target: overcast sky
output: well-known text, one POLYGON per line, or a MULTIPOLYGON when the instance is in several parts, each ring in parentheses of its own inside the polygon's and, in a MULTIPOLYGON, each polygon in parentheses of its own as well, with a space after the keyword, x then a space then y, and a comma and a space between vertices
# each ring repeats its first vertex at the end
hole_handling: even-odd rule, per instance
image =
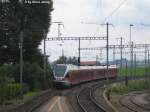
MULTIPOLYGON (((124 37, 124 43, 128 43, 129 39, 129 24, 133 24, 132 31, 132 40, 137 43, 149 43, 150 41, 150 0, 54 0, 54 10, 52 13, 52 21, 54 22, 59 21, 63 22, 64 26, 65 27, 61 27, 61 30, 62 36, 105 36, 106 34, 106 26, 102 26, 98 25, 104 22, 108 22, 114 25, 112 26, 114 27, 110 26, 110 44, 119 44, 119 41, 115 38, 124 37), (86 23, 97 23, 97 25, 95 24, 82 24, 83 22, 86 23), (146 24, 145 26, 141 24, 146 24)), ((46 42, 46 49, 47 55, 51 55, 50 60, 52 61, 57 59, 62 53, 62 49, 64 50, 64 54, 68 56, 78 56, 78 42, 76 41, 67 41, 63 42, 46 42), (59 44, 63 44, 63 47, 59 46, 59 44)), ((100 51, 83 51, 81 54, 81 60, 95 60, 96 55, 100 55, 100 51)), ((106 42, 104 41, 83 41, 80 43, 82 43, 81 47, 95 47, 104 46, 106 42)), ((52 24, 49 30, 48 37, 57 36, 57 24, 52 24)), ((102 58, 105 58, 105 54, 104 52, 102 58)), ((111 54, 110 52, 110 59, 112 59, 111 54)), ((43 45, 40 48, 42 49, 43 45)))

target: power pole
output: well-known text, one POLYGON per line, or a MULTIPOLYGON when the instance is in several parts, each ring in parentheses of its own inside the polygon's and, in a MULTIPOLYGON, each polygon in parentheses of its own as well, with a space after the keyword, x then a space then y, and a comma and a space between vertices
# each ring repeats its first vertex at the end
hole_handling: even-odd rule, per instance
MULTIPOLYGON (((130 63, 131 65, 132 55, 132 47, 131 49, 132 46, 131 41, 132 43, 131 34, 131 29, 133 25, 134 24, 130 24, 130 40, 129 38, 130 50, 131 54, 130 55, 130 63)), ((130 65, 130 67, 131 67, 131 66, 130 65)))
POLYGON ((108 66, 109 62, 108 63, 109 59, 109 46, 108 48, 109 44, 109 23, 106 23, 107 27, 107 42, 106 47, 107 45, 107 55, 106 53, 107 57, 107 82, 109 85, 109 78, 108 80, 109 74, 109 64, 108 66))
POLYGON ((150 59, 149 49, 147 50, 148 52, 148 68, 149 66, 149 60, 150 62, 149 57, 150 59))
POLYGON ((46 80, 46 34, 45 29, 43 33, 44 35, 44 89, 46 86, 46 82, 45 84, 46 80))
MULTIPOLYGON (((20 49, 20 79, 21 89, 20 93, 21 91, 20 95, 21 93, 21 98, 23 98, 23 63, 24 65, 23 60, 23 35, 24 29, 26 25, 25 23, 27 22, 27 18, 25 14, 24 16, 20 18, 21 25, 20 32, 20 41, 19 45, 20 49)), ((24 2, 23 0, 21 4, 23 5, 23 8, 22 6, 21 10, 26 6, 24 6, 24 2)), ((23 11, 23 13, 24 13, 24 12, 23 11)))
POLYGON ((125 80, 125 85, 128 86, 128 75, 127 77, 128 74, 127 69, 128 71, 128 66, 127 59, 125 60, 126 62, 126 67, 125 80))
POLYGON ((80 66, 80 37, 78 41, 79 41, 78 54, 79 52, 78 57, 78 66, 80 66))
POLYGON ((109 84, 109 25, 111 25, 113 24, 109 24, 108 22, 105 24, 100 24, 102 25, 106 25, 106 61, 107 67, 107 71, 106 74, 107 72, 106 76, 107 84, 109 84))
POLYGON ((149 52, 149 48, 148 50, 148 75, 150 75, 149 71, 149 67, 150 63, 149 62, 150 55, 149 52))
POLYGON ((121 46, 120 50, 121 54, 120 54, 121 66, 120 68, 122 69, 122 40, 123 38, 121 36, 120 41, 120 46, 121 46))
POLYGON ((136 54, 134 54, 134 75, 136 75, 136 54))
POLYGON ((96 55, 96 67, 98 64, 98 55, 96 55))
POLYGON ((130 62, 131 66, 129 67, 131 67, 131 71, 130 72, 132 77, 133 65, 133 42, 131 42, 131 46, 130 47, 131 51, 130 55, 131 57, 129 58, 131 58, 130 62))
POLYGON ((100 49, 100 59, 102 59, 102 49, 100 49))
POLYGON ((123 37, 118 38, 120 39, 120 71, 122 68, 122 53, 123 55, 122 51, 123 47, 122 46, 123 41, 123 37))
POLYGON ((20 80, 21 90, 20 93, 21 91, 20 95, 21 93, 21 98, 23 98, 23 77, 22 79, 23 75, 23 31, 21 31, 20 34, 20 41, 19 45, 20 49, 20 80))
POLYGON ((116 64, 115 59, 115 45, 113 48, 113 64, 116 64))
POLYGON ((147 47, 145 45, 145 78, 146 80, 147 72, 147 67, 146 69, 147 65, 147 47))
POLYGON ((130 37, 129 38, 130 50, 131 54, 130 52, 130 66, 131 68, 130 73, 132 76, 132 68, 133 64, 132 66, 133 62, 133 58, 132 49, 132 44, 131 33, 131 29, 133 25, 134 24, 131 24, 129 25, 130 29, 130 37))
MULTIPOLYGON (((110 24, 108 22, 105 24, 104 25, 106 25, 107 28, 106 28, 106 38, 107 40, 106 40, 106 64, 107 64, 106 80, 107 80, 107 84, 109 84, 109 25, 112 25, 112 24, 110 24)), ((102 24, 103 25, 103 24, 102 24)))

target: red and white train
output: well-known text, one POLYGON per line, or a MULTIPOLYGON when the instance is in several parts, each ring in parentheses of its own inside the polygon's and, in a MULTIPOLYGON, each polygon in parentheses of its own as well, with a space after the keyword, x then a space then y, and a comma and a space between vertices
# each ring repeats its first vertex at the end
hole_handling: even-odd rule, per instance
POLYGON ((114 78, 116 78, 118 73, 118 69, 116 65, 110 65, 108 71, 108 76, 107 73, 107 66, 77 66, 69 64, 57 64, 54 69, 54 82, 56 86, 69 86, 74 85, 85 82, 99 79, 114 78))

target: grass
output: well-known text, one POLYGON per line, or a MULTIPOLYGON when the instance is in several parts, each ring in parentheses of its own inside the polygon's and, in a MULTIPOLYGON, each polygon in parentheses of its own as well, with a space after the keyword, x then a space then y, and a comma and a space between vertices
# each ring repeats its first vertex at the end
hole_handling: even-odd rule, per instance
POLYGON ((32 97, 38 94, 36 93, 38 92, 29 92, 25 94, 24 93, 24 97, 32 97))
POLYGON ((128 82, 128 86, 127 86, 123 83, 117 83, 112 85, 112 89, 111 89, 113 93, 121 94, 125 94, 132 91, 142 91, 147 89, 150 88, 150 81, 148 80, 139 80, 137 81, 133 80, 128 82))
POLYGON ((131 76, 131 70, 132 72, 132 76, 141 76, 145 75, 145 70, 145 68, 147 72, 146 73, 149 74, 150 74, 150 67, 144 68, 146 67, 137 67, 135 71, 134 67, 133 69, 131 68, 126 68, 128 69, 124 68, 120 69, 119 71, 119 75, 124 76, 131 76))
MULTIPOLYGON (((23 99, 20 99, 16 98, 18 99, 13 99, 5 101, 4 105, 5 103, 5 107, 6 105, 11 107, 12 105, 12 107, 18 105, 20 103, 25 102, 37 95, 39 94, 39 91, 35 91, 37 92, 29 92, 23 95, 24 96, 23 99)), ((1 104, 0 107, 1 109, 1 104)))

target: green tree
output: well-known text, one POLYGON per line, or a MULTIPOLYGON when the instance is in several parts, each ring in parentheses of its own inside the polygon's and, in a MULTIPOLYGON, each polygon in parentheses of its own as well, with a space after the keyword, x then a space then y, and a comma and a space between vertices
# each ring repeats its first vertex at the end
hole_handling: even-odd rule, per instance
MULTIPOLYGON (((42 57, 38 48, 40 44, 44 37, 44 35, 43 31, 48 32, 48 29, 50 25, 51 17, 51 13, 49 13, 53 10, 52 5, 53 4, 51 0, 49 0, 50 2, 50 4, 38 4, 40 3, 34 4, 20 3, 19 0, 9 0, 9 3, 4 3, 0 2, 0 52, 1 50, 0 57, 0 64, 11 62, 15 63, 19 61, 19 47, 20 37, 20 33, 22 30, 24 35, 23 37, 24 41, 23 44, 24 56, 24 60, 31 61, 31 62, 35 61, 39 61, 33 59, 33 56, 37 56, 41 59, 42 57)), ((33 0, 29 0, 27 1, 31 1, 33 0)), ((40 0, 36 0, 38 1, 40 0)))
POLYGON ((72 64, 77 65, 78 63, 77 57, 71 57, 61 56, 53 63, 56 64, 72 64))
MULTIPOLYGON (((37 90, 40 89, 45 89, 45 87, 44 83, 47 83, 46 88, 49 88, 51 83, 52 77, 52 72, 50 68, 47 68, 46 80, 44 80, 43 76, 44 72, 43 68, 43 55, 39 49, 39 46, 44 38, 44 30, 46 34, 47 33, 50 25, 51 19, 51 12, 53 9, 53 4, 52 0, 47 0, 51 3, 47 4, 32 3, 24 3, 18 2, 21 0, 7 0, 10 2, 5 3, 0 0, 0 87, 2 91, 0 93, 3 93, 0 95, 6 95, 4 89, 6 89, 8 93, 8 95, 10 91, 5 88, 9 87, 7 88, 13 88, 15 87, 20 88, 18 83, 20 82, 20 71, 19 73, 20 66, 19 62, 20 56, 20 50, 19 46, 20 40, 20 32, 23 32, 23 57, 24 61, 23 76, 23 83, 28 86, 31 91, 37 90)), ((31 2, 33 0, 22 0, 25 1, 29 1, 31 2)), ((15 90, 14 94, 16 95, 17 93, 15 90)), ((10 99, 9 95, 7 99, 10 99)), ((39 1, 44 1, 42 0, 36 0, 39 1)), ((2 101, 3 103, 3 98, 2 101)))
MULTIPOLYGON (((24 83, 28 84, 29 88, 31 91, 43 89, 48 88, 52 86, 52 70, 49 66, 48 64, 46 74, 46 81, 44 78, 44 69, 41 67, 40 67, 38 63, 31 63, 27 62, 25 63, 24 64, 23 80, 23 84, 24 83), (46 87, 44 87, 45 85, 46 83, 46 87)), ((20 77, 19 68, 19 64, 16 64, 13 68, 12 72, 14 76, 15 80, 15 82, 19 82, 20 80, 19 75, 20 77)))

